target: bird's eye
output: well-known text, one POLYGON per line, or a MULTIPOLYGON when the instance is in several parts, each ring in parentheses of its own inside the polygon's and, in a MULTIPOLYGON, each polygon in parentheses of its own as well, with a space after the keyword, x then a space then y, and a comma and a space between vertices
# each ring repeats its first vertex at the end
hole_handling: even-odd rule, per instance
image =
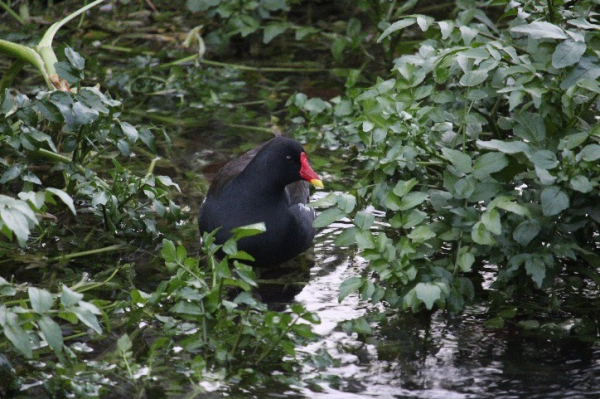
POLYGON ((287 155, 286 158, 286 159, 288 162, 292 162, 293 160, 291 155, 287 155))

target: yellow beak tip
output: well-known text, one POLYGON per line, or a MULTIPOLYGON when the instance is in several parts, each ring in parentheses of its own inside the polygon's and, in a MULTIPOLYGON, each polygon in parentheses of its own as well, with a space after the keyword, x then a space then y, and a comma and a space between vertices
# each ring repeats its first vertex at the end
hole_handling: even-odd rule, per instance
POLYGON ((318 188, 323 189, 324 187, 324 185, 321 180, 317 179, 312 179, 310 182, 312 185, 318 188))

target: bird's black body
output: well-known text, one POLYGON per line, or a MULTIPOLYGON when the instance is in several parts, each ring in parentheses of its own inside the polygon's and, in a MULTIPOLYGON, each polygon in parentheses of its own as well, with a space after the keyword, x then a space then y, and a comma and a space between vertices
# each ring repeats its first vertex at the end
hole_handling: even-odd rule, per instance
POLYGON ((245 251, 254 257, 256 266, 265 267, 273 267, 294 257, 309 248, 316 233, 312 225, 315 215, 314 210, 306 206, 309 195, 309 186, 306 180, 319 181, 316 175, 308 165, 301 145, 294 140, 282 137, 276 137, 257 148, 228 163, 220 170, 210 187, 205 200, 201 207, 198 219, 201 234, 221 227, 215 237, 218 244, 222 244, 231 237, 233 228, 260 222, 265 222, 266 232, 255 236, 242 238, 238 243, 238 249, 245 251), (310 171, 311 177, 301 176, 301 169, 310 171))

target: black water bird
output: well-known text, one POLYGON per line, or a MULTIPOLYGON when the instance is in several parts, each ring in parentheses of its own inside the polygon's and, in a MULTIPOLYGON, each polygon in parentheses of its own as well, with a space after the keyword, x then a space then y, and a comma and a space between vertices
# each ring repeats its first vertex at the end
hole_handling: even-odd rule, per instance
POLYGON ((273 267, 293 258, 310 247, 315 234, 312 222, 315 217, 315 210, 306 206, 309 195, 309 183, 323 189, 321 180, 309 165, 307 156, 300 144, 292 139, 281 137, 276 137, 226 164, 218 173, 210 186, 205 200, 201 206, 198 221, 201 234, 221 227, 215 237, 218 244, 222 244, 232 236, 231 229, 238 227, 261 222, 265 222, 266 232, 250 237, 244 237, 238 241, 238 249, 245 251, 255 258, 254 266, 273 267))

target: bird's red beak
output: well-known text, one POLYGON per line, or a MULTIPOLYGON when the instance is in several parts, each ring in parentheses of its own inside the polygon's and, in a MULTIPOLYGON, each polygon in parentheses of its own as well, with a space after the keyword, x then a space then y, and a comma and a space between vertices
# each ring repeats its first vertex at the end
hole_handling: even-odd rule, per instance
POLYGON ((300 175, 303 180, 307 181, 316 187, 321 188, 325 188, 322 182, 318 176, 309 165, 307 155, 303 152, 300 156, 301 166, 300 175))

